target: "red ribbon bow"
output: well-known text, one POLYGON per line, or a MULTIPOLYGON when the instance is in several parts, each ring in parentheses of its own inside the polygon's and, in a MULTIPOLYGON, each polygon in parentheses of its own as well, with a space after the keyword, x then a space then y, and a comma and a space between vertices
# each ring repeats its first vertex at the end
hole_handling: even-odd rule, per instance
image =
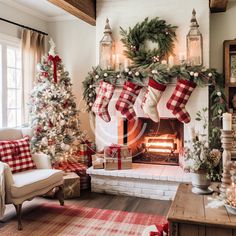
POLYGON ((160 233, 156 231, 157 232, 151 231, 149 235, 152 236, 161 236, 161 234, 160 233))
POLYGON ((118 163, 118 170, 121 170, 121 146, 117 144, 111 144, 113 145, 109 146, 108 153, 109 151, 110 156, 114 157, 114 153, 115 155, 117 152, 118 163))
POLYGON ((53 62, 54 72, 54 82, 57 83, 57 63, 62 60, 60 58, 60 57, 56 55, 54 58, 52 55, 49 55, 48 58, 48 60, 53 62))
POLYGON ((151 236, 163 236, 165 232, 167 236, 168 234, 168 230, 169 232, 168 227, 169 229, 168 223, 166 223, 162 225, 156 225, 157 231, 152 231, 148 234, 151 236))

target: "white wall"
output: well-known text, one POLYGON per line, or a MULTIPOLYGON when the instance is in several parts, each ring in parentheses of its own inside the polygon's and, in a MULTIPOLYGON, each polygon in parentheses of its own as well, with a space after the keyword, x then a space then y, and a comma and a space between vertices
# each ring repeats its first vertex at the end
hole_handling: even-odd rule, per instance
MULTIPOLYGON (((210 32, 209 19, 209 2, 206 0, 148 0, 131 0, 127 1, 123 0, 97 0, 97 7, 96 34, 96 58, 98 63, 99 43, 102 37, 106 18, 110 18, 110 23, 115 41, 116 41, 117 53, 122 54, 122 46, 120 42, 119 27, 121 26, 125 29, 132 27, 137 23, 143 21, 145 17, 153 18, 157 16, 167 21, 167 23, 178 26, 177 33, 177 41, 175 45, 176 62, 178 62, 178 58, 179 52, 186 52, 186 36, 189 30, 192 9, 195 8, 197 15, 197 19, 200 26, 200 30, 203 36, 203 43, 204 51, 203 56, 205 66, 209 66, 209 36, 210 32)), ((96 119, 96 141, 98 149, 102 149, 104 145, 107 145, 113 143, 117 143, 118 129, 117 129, 119 122, 117 112, 113 109, 118 96, 117 90, 116 93, 113 97, 112 101, 109 105, 109 109, 112 119, 110 123, 104 123, 98 116, 96 119)), ((189 126, 198 126, 196 127, 199 131, 203 131, 201 125, 195 123, 195 116, 197 111, 205 107, 208 107, 208 88, 199 88, 194 91, 186 107, 190 113, 192 118, 191 124, 185 125, 184 135, 186 140, 189 139, 189 126)), ((166 104, 173 91, 175 86, 169 85, 162 98, 158 107, 161 117, 174 117, 166 108, 166 104)))
MULTIPOLYGON (((76 97, 78 107, 83 109, 82 92, 82 82, 87 74, 95 64, 95 27, 89 25, 80 20, 63 21, 51 22, 47 22, 35 16, 5 4, 4 1, 0 0, 0 16, 9 20, 49 33, 49 36, 52 36, 57 45, 57 49, 64 63, 66 68, 69 72, 73 85, 73 92, 76 97)), ((0 21, 0 33, 6 34, 11 36, 20 38, 21 28, 2 21, 0 21)), ((81 127, 83 131, 87 130, 90 137, 94 140, 94 135, 90 127, 88 114, 82 111, 81 112, 81 127)))
MULTIPOLYGON (((15 8, 9 6, 0 1, 0 14, 1 18, 4 18, 14 22, 28 26, 42 31, 47 32, 48 28, 47 22, 37 17, 27 13, 15 8)), ((17 26, 1 21, 0 22, 0 33, 6 34, 15 37, 20 37, 21 28, 17 26)))
POLYGON ((110 23, 119 53, 122 53, 121 44, 119 41, 120 35, 119 36, 120 26, 127 30, 128 26, 132 27, 137 23, 143 21, 145 17, 153 18, 157 16, 167 21, 167 23, 178 26, 177 33, 177 39, 175 53, 178 59, 179 52, 186 52, 186 36, 189 30, 192 11, 194 7, 197 13, 197 18, 204 41, 204 63, 207 67, 209 64, 209 2, 205 0, 138 0, 97 0, 97 11, 96 28, 97 60, 98 58, 98 46, 102 36, 106 18, 110 18, 110 23))
POLYGON ((94 139, 94 134, 91 127, 88 113, 83 111, 84 107, 84 102, 82 99, 83 88, 82 87, 82 82, 85 78, 87 74, 95 64, 95 27, 88 24, 78 19, 78 20, 67 21, 49 22, 49 34, 54 40, 56 44, 58 53, 61 57, 66 68, 70 74, 72 80, 73 86, 73 92, 76 97, 79 108, 81 110, 80 117, 81 123, 81 127, 83 131, 87 131, 90 138, 94 139))
POLYGON ((228 4, 227 10, 226 12, 211 14, 210 20, 211 24, 210 31, 210 63, 211 67, 216 68, 221 72, 223 72, 223 44, 224 40, 231 40, 236 38, 236 28, 235 24, 236 8, 236 1, 234 0, 230 0, 228 4))

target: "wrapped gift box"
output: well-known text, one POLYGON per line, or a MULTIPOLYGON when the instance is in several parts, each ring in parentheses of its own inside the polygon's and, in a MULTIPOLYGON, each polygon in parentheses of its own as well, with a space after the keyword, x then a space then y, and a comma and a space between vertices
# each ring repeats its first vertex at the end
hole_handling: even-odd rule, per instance
POLYGON ((107 147, 106 146, 104 150, 105 168, 107 170, 115 170, 128 169, 132 169, 132 157, 131 152, 127 146, 114 145, 114 144, 112 145, 107 147))
POLYGON ((104 167, 104 154, 95 154, 93 155, 92 156, 92 165, 94 169, 103 169, 104 167))
POLYGON ((70 173, 66 173, 64 177, 64 197, 65 199, 69 199, 76 198, 80 196, 80 177, 76 174, 72 172, 70 173))
POLYGON ((90 187, 90 178, 88 174, 86 173, 88 166, 84 164, 71 161, 62 161, 54 164, 53 168, 62 170, 65 172, 73 172, 80 176, 80 190, 87 189, 90 187))
POLYGON ((87 165, 90 166, 92 165, 92 154, 94 154, 94 148, 92 143, 88 141, 84 141, 86 142, 81 143, 79 147, 79 152, 78 161, 87 165))

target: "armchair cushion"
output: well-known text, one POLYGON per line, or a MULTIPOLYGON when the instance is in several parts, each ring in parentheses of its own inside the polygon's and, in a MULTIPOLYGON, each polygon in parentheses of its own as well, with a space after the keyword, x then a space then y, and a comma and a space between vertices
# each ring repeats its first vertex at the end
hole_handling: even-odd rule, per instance
POLYGON ((44 189, 45 187, 54 185, 59 182, 63 180, 63 172, 59 170, 47 169, 33 169, 35 170, 30 170, 13 174, 13 178, 14 182, 11 187, 11 192, 12 198, 20 198, 33 193, 33 192, 37 192, 44 189))
POLYGON ((52 166, 50 158, 48 155, 41 153, 36 153, 38 154, 34 153, 36 154, 32 154, 32 157, 35 164, 38 170, 39 169, 52 169, 52 166))
POLYGON ((36 168, 31 156, 29 142, 29 137, 25 137, 25 138, 17 140, 11 141, 0 141, 0 161, 7 163, 10 167, 13 173, 19 172, 27 170, 36 168))

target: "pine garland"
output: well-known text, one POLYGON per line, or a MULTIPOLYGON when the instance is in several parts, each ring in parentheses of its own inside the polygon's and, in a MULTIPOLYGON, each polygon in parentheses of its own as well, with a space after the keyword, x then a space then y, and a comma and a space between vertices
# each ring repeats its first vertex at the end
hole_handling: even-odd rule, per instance
POLYGON ((173 54, 174 42, 176 38, 175 31, 177 27, 166 23, 164 20, 160 20, 157 16, 156 18, 150 20, 147 18, 142 22, 137 24, 132 28, 127 31, 120 27, 120 32, 122 37, 121 40, 124 45, 125 49, 124 53, 128 58, 132 60, 134 64, 138 66, 149 65, 153 63, 168 57, 168 55, 173 54), (152 50, 148 50, 145 45, 145 41, 149 40, 154 43, 158 43, 158 47, 152 50))
POLYGON ((214 69, 206 69, 206 68, 197 66, 193 67, 188 67, 185 65, 176 65, 169 69, 167 65, 159 63, 153 63, 149 66, 137 67, 133 67, 127 68, 123 71, 111 71, 103 70, 99 67, 95 68, 90 72, 86 78, 83 83, 84 89, 84 99, 86 102, 86 109, 89 113, 93 104, 96 98, 96 88, 98 85, 100 80, 103 80, 117 86, 122 86, 125 81, 130 81, 141 86, 147 86, 148 81, 147 78, 150 77, 156 81, 163 84, 168 84, 175 78, 179 79, 179 78, 195 82, 198 86, 202 87, 206 86, 210 86, 210 108, 212 115, 213 120, 221 117, 222 113, 227 110, 227 104, 223 86, 223 76, 214 69))

